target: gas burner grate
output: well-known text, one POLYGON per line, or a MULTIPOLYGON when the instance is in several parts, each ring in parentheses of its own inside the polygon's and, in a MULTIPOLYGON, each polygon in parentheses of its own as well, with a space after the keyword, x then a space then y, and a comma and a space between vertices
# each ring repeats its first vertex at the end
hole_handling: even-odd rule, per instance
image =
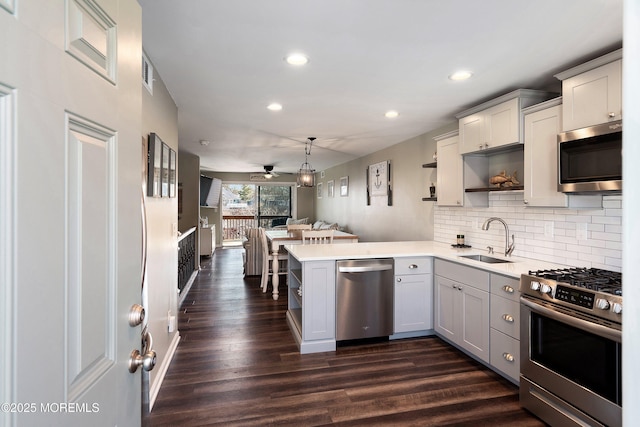
POLYGON ((615 295, 622 296, 622 273, 593 268, 568 268, 566 269, 540 270, 534 271, 529 271, 529 275, 565 283, 579 287, 615 295))

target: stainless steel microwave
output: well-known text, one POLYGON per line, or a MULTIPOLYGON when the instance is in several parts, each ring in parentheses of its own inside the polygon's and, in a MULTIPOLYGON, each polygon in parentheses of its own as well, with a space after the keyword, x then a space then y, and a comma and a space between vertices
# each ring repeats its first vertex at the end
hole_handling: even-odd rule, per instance
POLYGON ((578 129, 558 134, 558 191, 569 193, 604 192, 622 192, 622 121, 618 120, 586 128, 578 129))

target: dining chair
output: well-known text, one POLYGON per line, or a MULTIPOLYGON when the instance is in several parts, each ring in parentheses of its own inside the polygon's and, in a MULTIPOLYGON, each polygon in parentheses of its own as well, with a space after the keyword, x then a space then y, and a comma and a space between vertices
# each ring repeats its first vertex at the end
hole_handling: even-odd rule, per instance
POLYGON ((287 274, 287 268, 288 252, 278 253, 276 264, 274 267, 274 258, 271 252, 265 232, 263 228, 259 228, 261 244, 262 246, 262 266, 261 287, 264 294, 267 290, 267 286, 270 275, 277 274, 287 274))
POLYGON ((316 244, 333 243, 334 230, 330 229, 331 230, 302 230, 302 239, 303 245, 310 244, 316 244))
POLYGON ((290 224, 288 225, 287 226, 287 231, 288 231, 297 230, 295 231, 302 230, 310 230, 312 229, 312 225, 310 224, 290 224))

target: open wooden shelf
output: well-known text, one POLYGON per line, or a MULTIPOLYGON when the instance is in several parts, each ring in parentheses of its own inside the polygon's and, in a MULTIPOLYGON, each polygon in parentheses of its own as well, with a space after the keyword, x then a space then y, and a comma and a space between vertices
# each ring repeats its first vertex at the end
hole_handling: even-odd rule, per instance
POLYGON ((437 162, 433 162, 431 163, 427 163, 422 165, 423 168, 437 168, 437 162))
POLYGON ((485 192, 506 191, 513 191, 524 190, 524 186, 522 185, 518 185, 520 186, 504 187, 495 187, 473 188, 469 188, 465 189, 465 192, 469 193, 474 192, 485 192))

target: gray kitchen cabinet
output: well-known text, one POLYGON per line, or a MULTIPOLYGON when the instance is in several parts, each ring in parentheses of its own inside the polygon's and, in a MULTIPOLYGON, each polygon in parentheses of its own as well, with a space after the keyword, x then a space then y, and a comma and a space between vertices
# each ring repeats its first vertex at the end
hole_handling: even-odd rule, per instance
POLYGON ((434 263, 435 282, 434 297, 434 331, 448 341, 485 362, 489 363, 490 358, 489 351, 490 338, 489 323, 489 273, 482 270, 447 261, 436 259, 434 263))
POLYGON ((520 349, 520 303, 519 280, 517 279, 491 273, 490 278, 490 350, 490 365, 514 382, 519 383, 520 349))
POLYGON ((563 109, 563 130, 566 131, 622 119, 622 49, 620 49, 558 74, 554 76, 562 81, 563 109))
POLYGON ((558 191, 558 163, 557 134, 562 131, 562 98, 555 99, 524 109, 525 144, 524 149, 524 195, 523 202, 526 206, 539 207, 601 208, 602 204, 602 195, 569 195, 558 191))
POLYGON ((289 326, 302 354, 326 351, 335 351, 336 347, 335 332, 336 327, 335 320, 335 261, 310 261, 300 262, 290 255, 288 261, 289 269, 287 285, 288 291, 288 310, 286 315, 289 326))
POLYGON ((433 262, 431 257, 412 257, 408 258, 394 258, 394 334, 432 330, 433 326, 433 262))
POLYGON ((437 183, 436 190, 438 195, 437 202, 437 206, 463 206, 464 202, 463 183, 463 161, 458 149, 459 140, 458 131, 455 131, 436 137, 437 145, 438 160, 439 166, 437 170, 437 183))

